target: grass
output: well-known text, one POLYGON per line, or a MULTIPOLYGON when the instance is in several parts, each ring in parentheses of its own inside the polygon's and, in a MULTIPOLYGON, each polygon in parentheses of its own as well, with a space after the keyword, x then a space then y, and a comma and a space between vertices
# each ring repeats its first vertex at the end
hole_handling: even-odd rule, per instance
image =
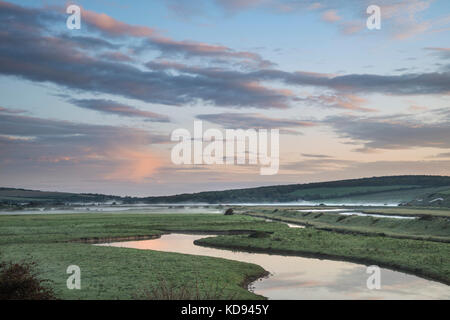
MULTIPOLYGON (((218 237, 199 240, 200 244, 233 249, 334 258, 389 267, 432 278, 450 284, 450 248, 448 243, 406 239, 399 239, 383 236, 338 233, 311 228, 301 229, 292 229, 281 223, 268 223, 258 218, 241 215, 226 216, 215 214, 172 214, 90 213, 84 214, 43 215, 0 215, 0 260, 24 261, 35 261, 43 278, 51 280, 57 297, 64 299, 133 299, 139 293, 148 292, 147 299, 159 295, 152 290, 163 278, 168 284, 167 288, 182 288, 183 284, 189 283, 201 276, 204 285, 200 286, 198 294, 203 297, 211 296, 208 288, 217 286, 223 289, 220 296, 241 299, 263 299, 245 289, 248 282, 265 274, 265 270, 257 265, 215 258, 145 250, 98 246, 75 241, 90 239, 101 241, 131 237, 155 237, 171 231, 191 231, 224 234, 218 237), (74 264, 81 268, 81 290, 70 290, 66 289, 67 267, 74 264)), ((410 235, 421 230, 432 234, 439 227, 430 220, 423 220, 422 227, 391 226, 392 233, 403 233, 410 235)), ((373 231, 374 226, 366 223, 369 219, 353 220, 359 224, 355 228, 366 228, 373 231)), ((328 219, 327 215, 322 214, 317 219, 328 219)), ((179 296, 179 292, 172 291, 171 296, 179 296)), ((281 214, 285 210, 280 208, 275 214, 281 214)), ((379 227, 390 227, 380 222, 379 227)), ((349 217, 340 221, 342 225, 349 217)))
POLYGON ((376 213, 390 215, 396 215, 417 216, 419 217, 426 216, 445 217, 450 218, 450 209, 430 208, 410 208, 399 207, 395 208, 365 208, 360 211, 367 213, 376 213))
POLYGON ((67 241, 85 238, 108 238, 145 235, 158 235, 169 230, 175 231, 188 229, 200 231, 247 230, 284 228, 283 224, 276 227, 246 216, 227 216, 202 214, 182 215, 168 214, 74 214, 72 215, 30 215, 0 216, 0 252, 2 260, 20 261, 24 260, 36 262, 43 277, 52 281, 57 298, 66 299, 132 299, 136 293, 149 288, 162 277, 171 283, 184 283, 193 279, 200 274, 205 283, 206 288, 215 285, 225 288, 224 296, 233 296, 237 299, 258 299, 263 298, 246 290, 247 282, 266 273, 263 268, 256 265, 215 258, 154 251, 95 246, 83 243, 72 243, 67 241), (73 264, 81 267, 81 290, 68 290, 66 286, 67 275, 66 268, 73 264))
POLYGON ((167 231, 181 231, 185 230, 194 231, 252 230, 263 230, 270 227, 263 222, 250 217, 236 215, 232 216, 224 216, 216 214, 130 214, 86 213, 84 214, 59 214, 47 215, 43 214, 29 215, 6 215, 0 216, 0 244, 35 243, 52 243, 87 238, 101 238, 105 239, 117 237, 127 237, 149 235, 159 235, 167 231))
POLYGON ((256 265, 221 259, 155 251, 96 246, 87 244, 63 243, 53 244, 26 244, 1 246, 2 253, 5 258, 12 260, 20 260, 24 259, 36 261, 41 276, 52 281, 56 296, 61 299, 133 299, 136 294, 154 286, 162 276, 172 283, 181 284, 192 280, 200 274, 208 285, 218 284, 226 289, 226 294, 235 296, 240 299, 255 299, 259 297, 247 291, 243 285, 247 282, 247 278, 256 278, 264 273, 264 269, 256 265), (66 286, 67 277, 66 270, 69 265, 78 265, 81 270, 81 290, 69 290, 66 286))
MULTIPOLYGON (((269 210, 260 210, 247 212, 248 215, 270 218, 292 223, 297 223, 307 225, 319 229, 339 232, 356 233, 374 235, 384 235, 392 237, 403 238, 427 240, 433 241, 450 242, 450 220, 443 215, 437 216, 428 216, 422 213, 420 218, 416 219, 402 219, 341 215, 336 213, 316 212, 299 212, 295 210, 279 210, 276 212, 269 210)), ((383 209, 376 209, 372 212, 383 213, 383 209)), ((396 210, 391 210, 389 214, 394 214, 396 210)), ((368 209, 363 211, 366 212, 371 211, 368 209)))
POLYGON ((227 289, 223 287, 217 282, 215 286, 210 285, 212 284, 205 285, 204 281, 198 279, 199 275, 194 281, 188 281, 181 284, 178 282, 168 282, 164 277, 150 287, 144 290, 139 294, 134 297, 139 300, 234 300, 234 294, 226 293, 227 289))

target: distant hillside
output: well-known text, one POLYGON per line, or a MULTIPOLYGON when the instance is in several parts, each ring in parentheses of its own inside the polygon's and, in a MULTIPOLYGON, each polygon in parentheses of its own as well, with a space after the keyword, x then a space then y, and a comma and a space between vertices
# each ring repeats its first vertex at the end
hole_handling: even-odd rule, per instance
POLYGON ((38 205, 44 203, 52 203, 83 202, 103 202, 121 199, 121 197, 98 194, 79 194, 75 193, 53 192, 33 190, 10 188, 0 188, 0 203, 7 204, 14 204, 21 203, 34 204, 38 205))
POLYGON ((197 203, 217 204, 222 203, 275 203, 308 201, 312 202, 341 203, 362 203, 366 202, 373 203, 387 203, 392 202, 418 206, 424 205, 429 206, 450 206, 450 176, 387 176, 316 183, 283 185, 231 190, 202 192, 169 196, 149 197, 140 198, 136 197, 125 197, 97 194, 84 194, 53 192, 8 188, 0 188, 0 205, 23 204, 32 205, 73 203, 78 202, 83 203, 119 201, 123 203, 133 203, 142 202, 150 204, 197 203))
POLYGON ((266 203, 310 201, 354 201, 380 202, 389 201, 408 202, 428 194, 450 190, 450 177, 446 176, 389 176, 385 177, 378 177, 315 183, 283 185, 243 189, 203 192, 161 197, 150 197, 142 199, 147 203, 266 203))
POLYGON ((442 189, 440 190, 435 190, 434 192, 428 193, 409 202, 408 205, 417 206, 427 206, 446 207, 450 207, 450 189, 442 189))

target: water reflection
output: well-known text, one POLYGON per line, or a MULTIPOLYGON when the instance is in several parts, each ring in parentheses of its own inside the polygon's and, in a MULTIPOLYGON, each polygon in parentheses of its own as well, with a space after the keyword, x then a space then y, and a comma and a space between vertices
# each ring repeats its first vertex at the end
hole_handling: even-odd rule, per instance
POLYGON ((271 273, 270 277, 258 280, 251 285, 251 289, 256 293, 272 299, 384 299, 450 299, 450 287, 433 281, 429 281, 418 277, 381 268, 381 290, 369 290, 366 286, 366 281, 369 276, 366 272, 366 266, 346 262, 287 256, 238 252, 203 247, 194 245, 192 241, 213 235, 199 235, 171 234, 163 235, 160 239, 110 243, 101 245, 109 246, 162 251, 207 256, 253 263, 261 266, 271 273))

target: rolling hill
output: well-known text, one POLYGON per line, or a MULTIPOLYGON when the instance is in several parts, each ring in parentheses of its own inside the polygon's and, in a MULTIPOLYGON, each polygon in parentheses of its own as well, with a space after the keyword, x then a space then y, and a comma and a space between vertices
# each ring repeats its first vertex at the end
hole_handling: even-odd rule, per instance
POLYGON ((401 203, 405 205, 424 206, 443 206, 450 207, 450 176, 421 176, 415 175, 413 176, 388 176, 314 183, 271 186, 220 191, 212 191, 168 196, 146 197, 141 198, 135 197, 125 197, 97 194, 84 194, 57 192, 49 192, 32 190, 8 188, 0 188, 0 204, 26 204, 30 205, 76 203, 119 201, 125 203, 171 204, 178 203, 206 203, 210 204, 229 203, 284 203, 288 202, 341 203, 356 203, 360 204, 369 203, 401 203))
MULTIPOLYGON (((271 186, 264 187, 218 191, 203 192, 162 197, 150 197, 142 199, 147 203, 270 203, 293 202, 328 202, 339 203, 356 201, 361 203, 368 202, 382 203, 386 202, 407 203, 429 197, 429 195, 437 194, 446 199, 450 198, 450 176, 415 176, 388 176, 314 183, 271 186)), ((447 203, 446 200, 435 203, 441 205, 447 203)), ((421 205, 430 203, 426 201, 422 201, 421 205)))

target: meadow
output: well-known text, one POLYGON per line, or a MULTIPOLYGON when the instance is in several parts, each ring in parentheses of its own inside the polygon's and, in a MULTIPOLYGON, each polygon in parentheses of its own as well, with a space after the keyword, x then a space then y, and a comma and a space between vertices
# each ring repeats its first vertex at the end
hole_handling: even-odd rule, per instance
POLYGON ((225 216, 214 214, 179 214, 88 214, 38 215, 0 215, 0 261, 36 261, 42 278, 51 280, 57 296, 62 299, 132 299, 142 297, 143 292, 163 280, 175 286, 191 282, 193 287, 198 280, 201 290, 206 291, 216 287, 224 288, 224 296, 232 296, 238 299, 259 299, 260 297, 247 291, 246 285, 249 281, 265 275, 265 270, 259 266, 230 260, 162 252, 94 246, 92 242, 104 242, 119 238, 142 238, 160 235, 172 231, 218 232, 231 231, 272 230, 287 228, 283 225, 270 225, 250 217, 242 216, 225 216), (82 290, 67 290, 66 283, 68 276, 65 271, 69 265, 78 265, 82 271, 82 290))
MULTIPOLYGON (((217 234, 215 238, 200 239, 196 244, 231 249, 343 260, 378 265, 418 275, 450 284, 450 245, 443 242, 391 237, 387 234, 363 234, 362 230, 344 233, 331 230, 325 231, 312 224, 307 229, 293 229, 280 222, 266 222, 261 218, 240 214, 228 216, 217 214, 197 214, 87 213, 79 214, 0 215, 0 261, 36 261, 42 278, 49 279, 58 297, 62 299, 136 299, 145 298, 143 292, 158 285, 163 281, 177 287, 200 283, 199 290, 206 292, 218 287, 223 290, 223 298, 232 297, 236 299, 263 299, 247 290, 248 283, 266 274, 265 270, 258 265, 216 258, 155 251, 96 246, 91 243, 119 240, 153 238, 169 232, 181 232, 217 234), (68 290, 66 286, 67 275, 66 270, 69 265, 78 265, 82 271, 82 290, 68 290)), ((430 229, 433 237, 448 237, 448 233, 437 233, 433 220, 423 220, 424 226, 407 228, 399 225, 391 228, 396 232, 415 237, 419 231, 430 229)), ((370 228, 371 217, 359 217, 361 221, 353 228, 370 228)))

